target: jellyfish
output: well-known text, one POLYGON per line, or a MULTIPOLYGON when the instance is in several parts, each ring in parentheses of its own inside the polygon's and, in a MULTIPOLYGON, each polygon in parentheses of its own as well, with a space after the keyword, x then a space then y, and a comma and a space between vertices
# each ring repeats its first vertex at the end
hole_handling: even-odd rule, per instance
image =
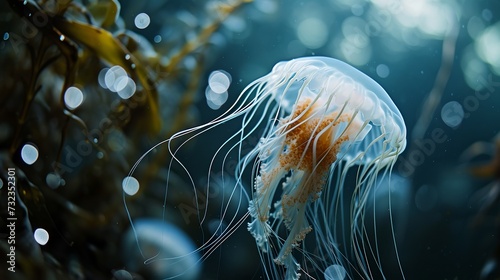
MULTIPOLYGON (((240 171, 251 167, 254 171, 254 189, 249 208, 251 219, 248 229, 254 237, 260 250, 265 253, 275 250, 274 262, 286 268, 285 279, 298 279, 300 266, 292 253, 309 232, 316 230, 316 241, 331 243, 330 249, 335 243, 335 232, 329 225, 335 225, 337 215, 347 173, 351 167, 358 166, 351 208, 352 245, 355 249, 355 256, 362 265, 366 265, 366 245, 363 241, 362 221, 368 194, 380 172, 384 177, 391 170, 398 156, 406 147, 406 131, 403 119, 399 111, 382 87, 360 71, 338 60, 325 57, 306 57, 276 64, 271 73, 253 83, 258 92, 257 96, 272 96, 277 104, 272 112, 276 121, 270 122, 259 144, 254 151, 242 159, 240 171), (277 234, 284 223, 286 236, 282 237, 277 234), (337 178, 331 177, 336 172, 337 178), (274 244, 269 243, 274 237, 274 244)), ((320 250, 323 259, 339 260, 333 249, 320 250)), ((367 267, 361 274, 370 278, 370 272, 367 267)), ((316 244, 324 248, 326 244, 316 244)))
MULTIPOLYGON (((199 249, 206 250, 205 257, 248 219, 247 228, 255 240, 267 278, 274 279, 299 279, 301 274, 331 275, 331 265, 366 278, 374 279, 368 258, 373 256, 376 268, 383 270, 377 247, 367 240, 364 222, 368 197, 378 177, 390 175, 397 158, 406 147, 406 128, 400 112, 383 88, 367 76, 350 65, 332 58, 315 56, 299 58, 277 63, 270 73, 250 83, 222 115, 207 123, 178 133, 154 147, 167 143, 173 162, 177 162, 189 173, 177 155, 186 143, 215 128, 238 120, 238 129, 221 144, 210 161, 208 175, 216 168, 216 158, 222 157, 222 169, 235 156, 238 160, 233 172, 235 183, 228 186, 234 194, 238 192, 248 199, 248 210, 242 218, 227 213, 227 207, 221 206, 220 221, 225 220, 224 234, 213 235, 199 249), (248 153, 245 147, 255 134, 259 135, 259 142, 248 153), (184 137, 183 143, 174 147, 173 142, 184 137), (349 187, 350 200, 343 199, 349 187), (343 251, 338 244, 339 240, 345 243, 343 251), (252 185, 251 190, 246 190, 247 181, 252 185)), ((205 222, 207 212, 200 209, 200 223, 205 222)))

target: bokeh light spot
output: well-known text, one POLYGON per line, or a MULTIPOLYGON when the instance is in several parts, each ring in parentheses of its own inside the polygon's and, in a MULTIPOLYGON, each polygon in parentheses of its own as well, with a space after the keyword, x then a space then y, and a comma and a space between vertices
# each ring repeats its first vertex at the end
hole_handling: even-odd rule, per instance
POLYGON ((123 191, 128 195, 131 196, 135 195, 138 192, 139 188, 139 183, 137 179, 131 176, 128 176, 123 179, 122 184, 123 191))
POLYGON ((141 13, 136 16, 134 21, 135 25, 138 29, 144 29, 148 27, 150 23, 150 18, 148 14, 144 13, 141 13))
POLYGON ((213 92, 221 94, 222 93, 227 91, 229 87, 231 82, 231 78, 229 74, 224 71, 218 70, 212 72, 209 77, 208 83, 210 88, 213 92))
POLYGON ((311 49, 317 49, 322 47, 327 42, 328 36, 328 29, 325 23, 321 20, 317 18, 308 18, 300 23, 297 29, 297 36, 300 41, 307 47, 311 49))
POLYGON ((29 165, 32 165, 38 158, 39 154, 38 150, 34 145, 30 144, 25 144, 22 149, 21 152, 21 157, 24 162, 29 165))
POLYGON ((450 101, 443 106, 441 112, 441 117, 444 123, 448 126, 452 128, 454 128, 460 125, 463 120, 465 114, 462 105, 456 101, 450 101))
POLYGON ((49 239, 49 234, 45 229, 41 228, 37 228, 34 233, 34 238, 37 243, 41 245, 46 245, 49 239))
POLYGON ((83 101, 83 95, 82 91, 79 88, 75 87, 69 87, 66 91, 64 97, 64 101, 66 105, 70 110, 75 109, 81 105, 83 101))
POLYGON ((390 70, 388 66, 384 64, 379 64, 376 68, 376 72, 379 77, 383 78, 387 78, 389 76, 390 72, 390 70))

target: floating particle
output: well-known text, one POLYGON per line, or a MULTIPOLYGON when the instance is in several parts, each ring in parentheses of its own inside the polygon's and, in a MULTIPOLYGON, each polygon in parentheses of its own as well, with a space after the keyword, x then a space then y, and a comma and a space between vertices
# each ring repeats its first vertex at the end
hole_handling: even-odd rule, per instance
POLYGON ((213 91, 210 87, 211 86, 207 86, 205 93, 207 104, 211 109, 216 110, 218 109, 227 101, 228 97, 228 92, 226 91, 222 93, 217 93, 213 91))
POLYGON ((388 66, 384 64, 379 64, 376 68, 376 72, 379 77, 384 78, 388 77, 390 73, 390 70, 388 66))
POLYGON ((55 189, 64 184, 64 180, 61 178, 59 174, 55 173, 48 173, 46 177, 46 182, 49 187, 53 189, 55 189))
POLYGON ((316 49, 320 48, 326 44, 328 37, 328 29, 325 23, 321 20, 317 18, 309 18, 302 21, 298 26, 297 31, 297 36, 300 41, 308 48, 312 49, 316 49))
POLYGON ((450 101, 443 106, 441 112, 441 117, 444 123, 448 126, 452 128, 454 128, 460 125, 463 120, 465 113, 461 104, 456 101, 450 101))
POLYGON ((106 86, 109 90, 113 92, 117 92, 117 91, 116 87, 120 85, 119 82, 120 82, 122 77, 127 77, 127 72, 120 66, 113 66, 107 71, 104 77, 104 82, 106 86))
POLYGON ((109 69, 110 68, 106 68, 108 67, 101 69, 98 75, 98 82, 101 87, 105 89, 109 89, 108 88, 105 81, 105 76, 109 69))
POLYGON ((45 229, 41 228, 37 228, 34 233, 34 237, 35 241, 41 245, 46 245, 49 239, 49 234, 45 229))
POLYGON ((31 165, 38 159, 39 153, 36 147, 31 144, 25 144, 22 149, 21 152, 21 157, 24 162, 29 165, 31 165))
POLYGON ((82 91, 79 88, 75 87, 69 87, 66 91, 64 95, 64 101, 66 105, 69 109, 75 109, 81 105, 83 101, 83 95, 82 91))
POLYGON ((231 82, 231 79, 230 74, 224 71, 218 70, 212 72, 209 77, 208 83, 210 88, 213 92, 221 94, 227 91, 229 87, 231 82))
POLYGON ((150 23, 150 17, 145 13, 141 13, 136 16, 134 21, 135 25, 138 29, 144 29, 148 27, 150 23))
POLYGON ((122 184, 123 191, 130 196, 132 196, 136 194, 138 192, 139 188, 139 183, 137 179, 131 176, 128 176, 123 179, 122 184))
POLYGON ((128 77, 122 77, 119 82, 119 86, 117 90, 117 94, 123 99, 128 99, 134 95, 136 91, 136 85, 133 79, 132 79, 128 77))

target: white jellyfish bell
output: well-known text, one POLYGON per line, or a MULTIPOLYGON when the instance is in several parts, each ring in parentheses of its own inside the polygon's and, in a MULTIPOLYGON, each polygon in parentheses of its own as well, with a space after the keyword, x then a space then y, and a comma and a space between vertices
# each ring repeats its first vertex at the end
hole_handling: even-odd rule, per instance
MULTIPOLYGON (((239 158, 234 175, 236 183, 226 187, 235 192, 246 192, 244 184, 251 182, 253 187, 247 214, 241 218, 223 216, 229 212, 222 211, 222 220, 226 220, 226 233, 209 238, 200 249, 212 252, 212 247, 217 246, 249 217, 248 229, 256 241, 267 277, 273 279, 298 279, 301 273, 308 275, 335 275, 329 270, 334 264, 337 270, 367 278, 372 278, 371 264, 382 270, 377 246, 373 246, 365 235, 364 220, 367 200, 378 176, 386 176, 392 172, 392 168, 398 156, 406 147, 406 128, 400 112, 383 88, 370 78, 346 63, 327 57, 304 57, 276 64, 270 73, 256 80, 245 88, 231 107, 218 118, 200 126, 182 131, 154 147, 168 142, 173 161, 178 161, 176 155, 186 142, 232 120, 240 120, 240 128, 222 143, 210 162, 215 162, 216 157, 228 158, 231 152, 239 158), (343 205, 344 190, 348 181, 347 175, 350 168, 357 171, 349 206, 343 205), (248 153, 243 153, 245 141, 258 132, 259 128, 263 128, 259 143, 248 153), (170 143, 181 137, 189 137, 174 150, 170 143), (336 246, 339 239, 346 244, 342 250, 336 246), (337 227, 347 228, 349 233, 345 237, 345 230, 337 227), (304 263, 311 264, 309 269, 304 268, 304 263)), ((211 163, 209 173, 216 167, 211 163)), ((205 221, 205 212, 200 220, 205 221)))

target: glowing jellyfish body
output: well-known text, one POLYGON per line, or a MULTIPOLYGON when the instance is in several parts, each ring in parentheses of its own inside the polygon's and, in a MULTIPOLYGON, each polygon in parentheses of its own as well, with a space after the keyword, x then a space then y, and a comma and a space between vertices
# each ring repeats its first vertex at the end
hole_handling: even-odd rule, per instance
MULTIPOLYGON (((334 232, 328 226, 335 223, 335 212, 338 206, 347 170, 354 165, 360 165, 351 207, 352 245, 357 248, 356 257, 363 265, 364 251, 361 231, 358 227, 363 216, 366 197, 378 173, 391 167, 406 145, 406 131, 402 116, 385 91, 372 79, 345 63, 327 57, 306 57, 276 64, 272 72, 254 83, 260 95, 271 95, 278 104, 275 111, 277 121, 269 123, 257 148, 240 162, 240 170, 244 170, 251 165, 256 172, 253 197, 249 209, 252 221, 247 225, 262 252, 272 254, 271 250, 276 251, 273 262, 286 267, 285 279, 299 279, 300 265, 291 253, 313 228, 316 232, 316 242, 335 242, 334 232), (286 228, 286 237, 278 234, 283 223, 286 228), (336 169, 339 175, 337 180, 332 180, 331 176, 336 169), (275 244, 269 244, 274 237, 275 244), (251 158, 257 159, 251 164, 251 158)), ((333 262, 338 258, 331 249, 323 258, 331 258, 333 262)), ((272 274, 280 273, 276 269, 272 274)), ((323 247, 327 244, 316 244, 323 247)), ((367 270, 361 273, 368 275, 367 270)))
MULTIPOLYGON (((219 117, 205 124, 178 132, 168 139, 154 146, 137 161, 129 174, 130 177, 145 156, 163 144, 167 144, 172 158, 170 165, 179 164, 188 175, 193 185, 193 190, 200 189, 178 157, 179 150, 188 142, 218 126, 237 120, 240 128, 218 147, 212 159, 208 163, 208 176, 218 172, 216 162, 222 162, 221 170, 227 170, 231 163, 230 159, 235 157, 239 160, 234 171, 235 183, 223 185, 231 190, 230 197, 247 197, 249 201, 248 213, 242 217, 237 212, 230 212, 228 205, 221 205, 217 220, 221 224, 196 252, 203 252, 203 260, 249 218, 248 229, 257 242, 267 278, 278 279, 298 279, 302 270, 310 275, 310 270, 303 267, 301 260, 310 263, 316 275, 333 275, 328 268, 335 263, 338 271, 345 267, 345 274, 353 272, 365 278, 373 278, 367 257, 374 256, 376 266, 381 269, 378 247, 373 248, 366 239, 364 225, 365 208, 370 191, 378 177, 389 175, 398 156, 406 147, 406 129, 400 112, 381 86, 364 74, 347 64, 329 57, 304 57, 276 64, 271 72, 248 85, 237 98, 233 105, 219 117), (343 214, 344 185, 352 181, 352 196, 347 214, 343 214), (349 231, 348 237, 343 236, 344 252, 337 247, 339 218, 341 228, 347 227, 349 231), (262 130, 258 144, 249 152, 244 151, 251 139, 262 130), (354 181, 348 178, 348 171, 358 165, 354 181), (252 195, 248 195, 245 186, 250 181, 253 185, 252 195), (172 141, 184 138, 182 143, 173 148, 172 141), (354 260, 346 260, 348 254, 354 254, 354 260)), ((207 204, 197 206, 200 225, 208 221, 207 204)), ((208 184, 203 193, 210 193, 208 184)))

